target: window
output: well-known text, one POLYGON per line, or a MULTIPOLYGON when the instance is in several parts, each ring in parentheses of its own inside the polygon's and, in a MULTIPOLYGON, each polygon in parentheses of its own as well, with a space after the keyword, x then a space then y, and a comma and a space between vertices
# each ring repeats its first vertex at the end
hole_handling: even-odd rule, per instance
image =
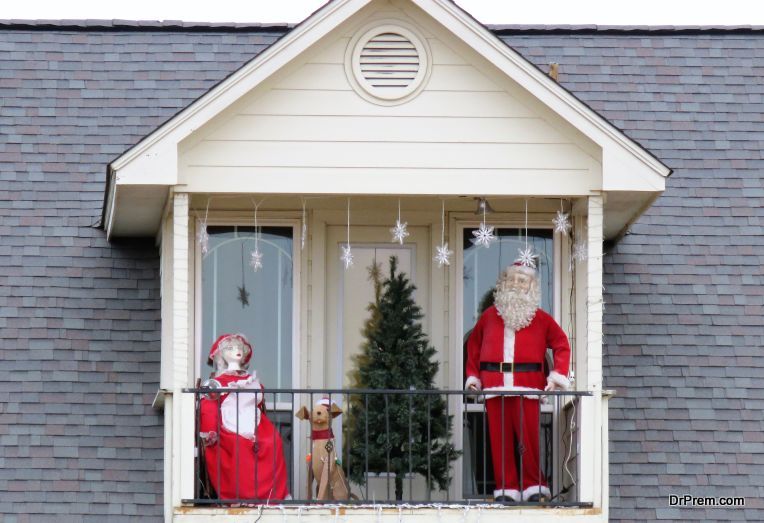
POLYGON ((201 263, 201 343, 199 368, 202 382, 210 376, 212 369, 207 363, 210 346, 223 333, 243 333, 253 346, 253 355, 248 369, 255 371, 266 389, 265 399, 269 417, 282 437, 287 470, 293 470, 293 415, 288 395, 277 398, 267 393, 269 389, 292 388, 293 364, 293 311, 294 299, 293 228, 289 226, 260 227, 258 247, 263 256, 261 267, 256 273, 248 262, 255 247, 255 228, 236 226, 208 226, 209 248, 201 263))
POLYGON ((218 336, 225 333, 243 333, 253 346, 254 351, 250 369, 255 370, 267 388, 288 388, 292 386, 293 259, 293 229, 289 227, 262 227, 258 244, 264 265, 256 273, 249 264, 250 254, 255 248, 255 227, 221 226, 209 226, 208 230, 209 238, 209 249, 202 261, 202 278, 201 301, 202 319, 201 377, 205 380, 212 370, 207 364, 208 349, 218 336))

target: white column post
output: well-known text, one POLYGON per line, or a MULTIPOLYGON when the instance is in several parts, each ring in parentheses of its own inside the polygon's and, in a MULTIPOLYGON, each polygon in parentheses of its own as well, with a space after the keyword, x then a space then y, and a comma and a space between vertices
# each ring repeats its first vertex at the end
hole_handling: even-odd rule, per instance
POLYGON ((589 390, 602 390, 602 357, 603 307, 602 278, 603 234, 603 196, 590 196, 588 200, 588 223, 587 284, 587 374, 589 390))
POLYGON ((172 386, 173 400, 171 404, 173 411, 172 419, 173 437, 172 461, 173 465, 172 483, 173 507, 179 507, 182 499, 193 498, 194 471, 193 452, 194 436, 193 432, 194 422, 193 395, 182 393, 182 389, 189 386, 190 366, 190 341, 189 328, 190 324, 189 259, 190 252, 189 221, 189 195, 185 193, 174 193, 172 207, 173 211, 172 296, 172 354, 172 386))
POLYGON ((593 393, 593 397, 583 399, 580 426, 580 493, 582 502, 591 502, 598 507, 603 506, 603 496, 607 496, 607 490, 603 485, 602 462, 603 458, 602 425, 602 325, 603 308, 602 303, 603 199, 600 194, 588 198, 587 239, 586 334, 587 389, 593 393))

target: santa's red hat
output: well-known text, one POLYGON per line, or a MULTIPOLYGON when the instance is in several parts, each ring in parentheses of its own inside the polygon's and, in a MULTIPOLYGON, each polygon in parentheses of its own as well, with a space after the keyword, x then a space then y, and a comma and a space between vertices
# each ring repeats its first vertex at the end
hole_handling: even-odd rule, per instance
POLYGON ((517 260, 508 268, 513 269, 533 277, 538 277, 538 273, 534 265, 529 264, 524 262, 517 260))
POLYGON ((208 358, 208 364, 212 365, 215 354, 222 349, 223 345, 232 342, 239 341, 246 349, 246 353, 242 361, 242 365, 247 365, 251 358, 253 350, 251 345, 242 334, 223 334, 218 337, 216 341, 212 344, 208 358))

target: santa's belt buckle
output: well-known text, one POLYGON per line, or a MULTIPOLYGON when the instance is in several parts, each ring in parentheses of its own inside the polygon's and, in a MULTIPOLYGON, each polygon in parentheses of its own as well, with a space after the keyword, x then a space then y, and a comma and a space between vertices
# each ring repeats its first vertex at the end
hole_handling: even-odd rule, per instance
POLYGON ((499 365, 499 372, 508 373, 514 373, 515 369, 514 368, 514 362, 500 362, 499 365))

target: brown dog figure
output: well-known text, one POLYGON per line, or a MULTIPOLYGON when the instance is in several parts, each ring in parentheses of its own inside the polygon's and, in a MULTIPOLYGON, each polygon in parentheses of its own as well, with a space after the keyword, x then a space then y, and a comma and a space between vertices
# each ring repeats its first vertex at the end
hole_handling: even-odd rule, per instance
POLYGON ((316 500, 347 500, 350 496, 349 486, 337 458, 331 423, 332 419, 342 414, 342 409, 334 403, 330 403, 329 397, 324 397, 315 404, 311 412, 304 406, 297 411, 296 417, 302 420, 309 420, 311 424, 311 431, 312 451, 307 460, 308 480, 308 499, 312 499, 312 484, 315 477, 317 483, 316 490, 316 500))

